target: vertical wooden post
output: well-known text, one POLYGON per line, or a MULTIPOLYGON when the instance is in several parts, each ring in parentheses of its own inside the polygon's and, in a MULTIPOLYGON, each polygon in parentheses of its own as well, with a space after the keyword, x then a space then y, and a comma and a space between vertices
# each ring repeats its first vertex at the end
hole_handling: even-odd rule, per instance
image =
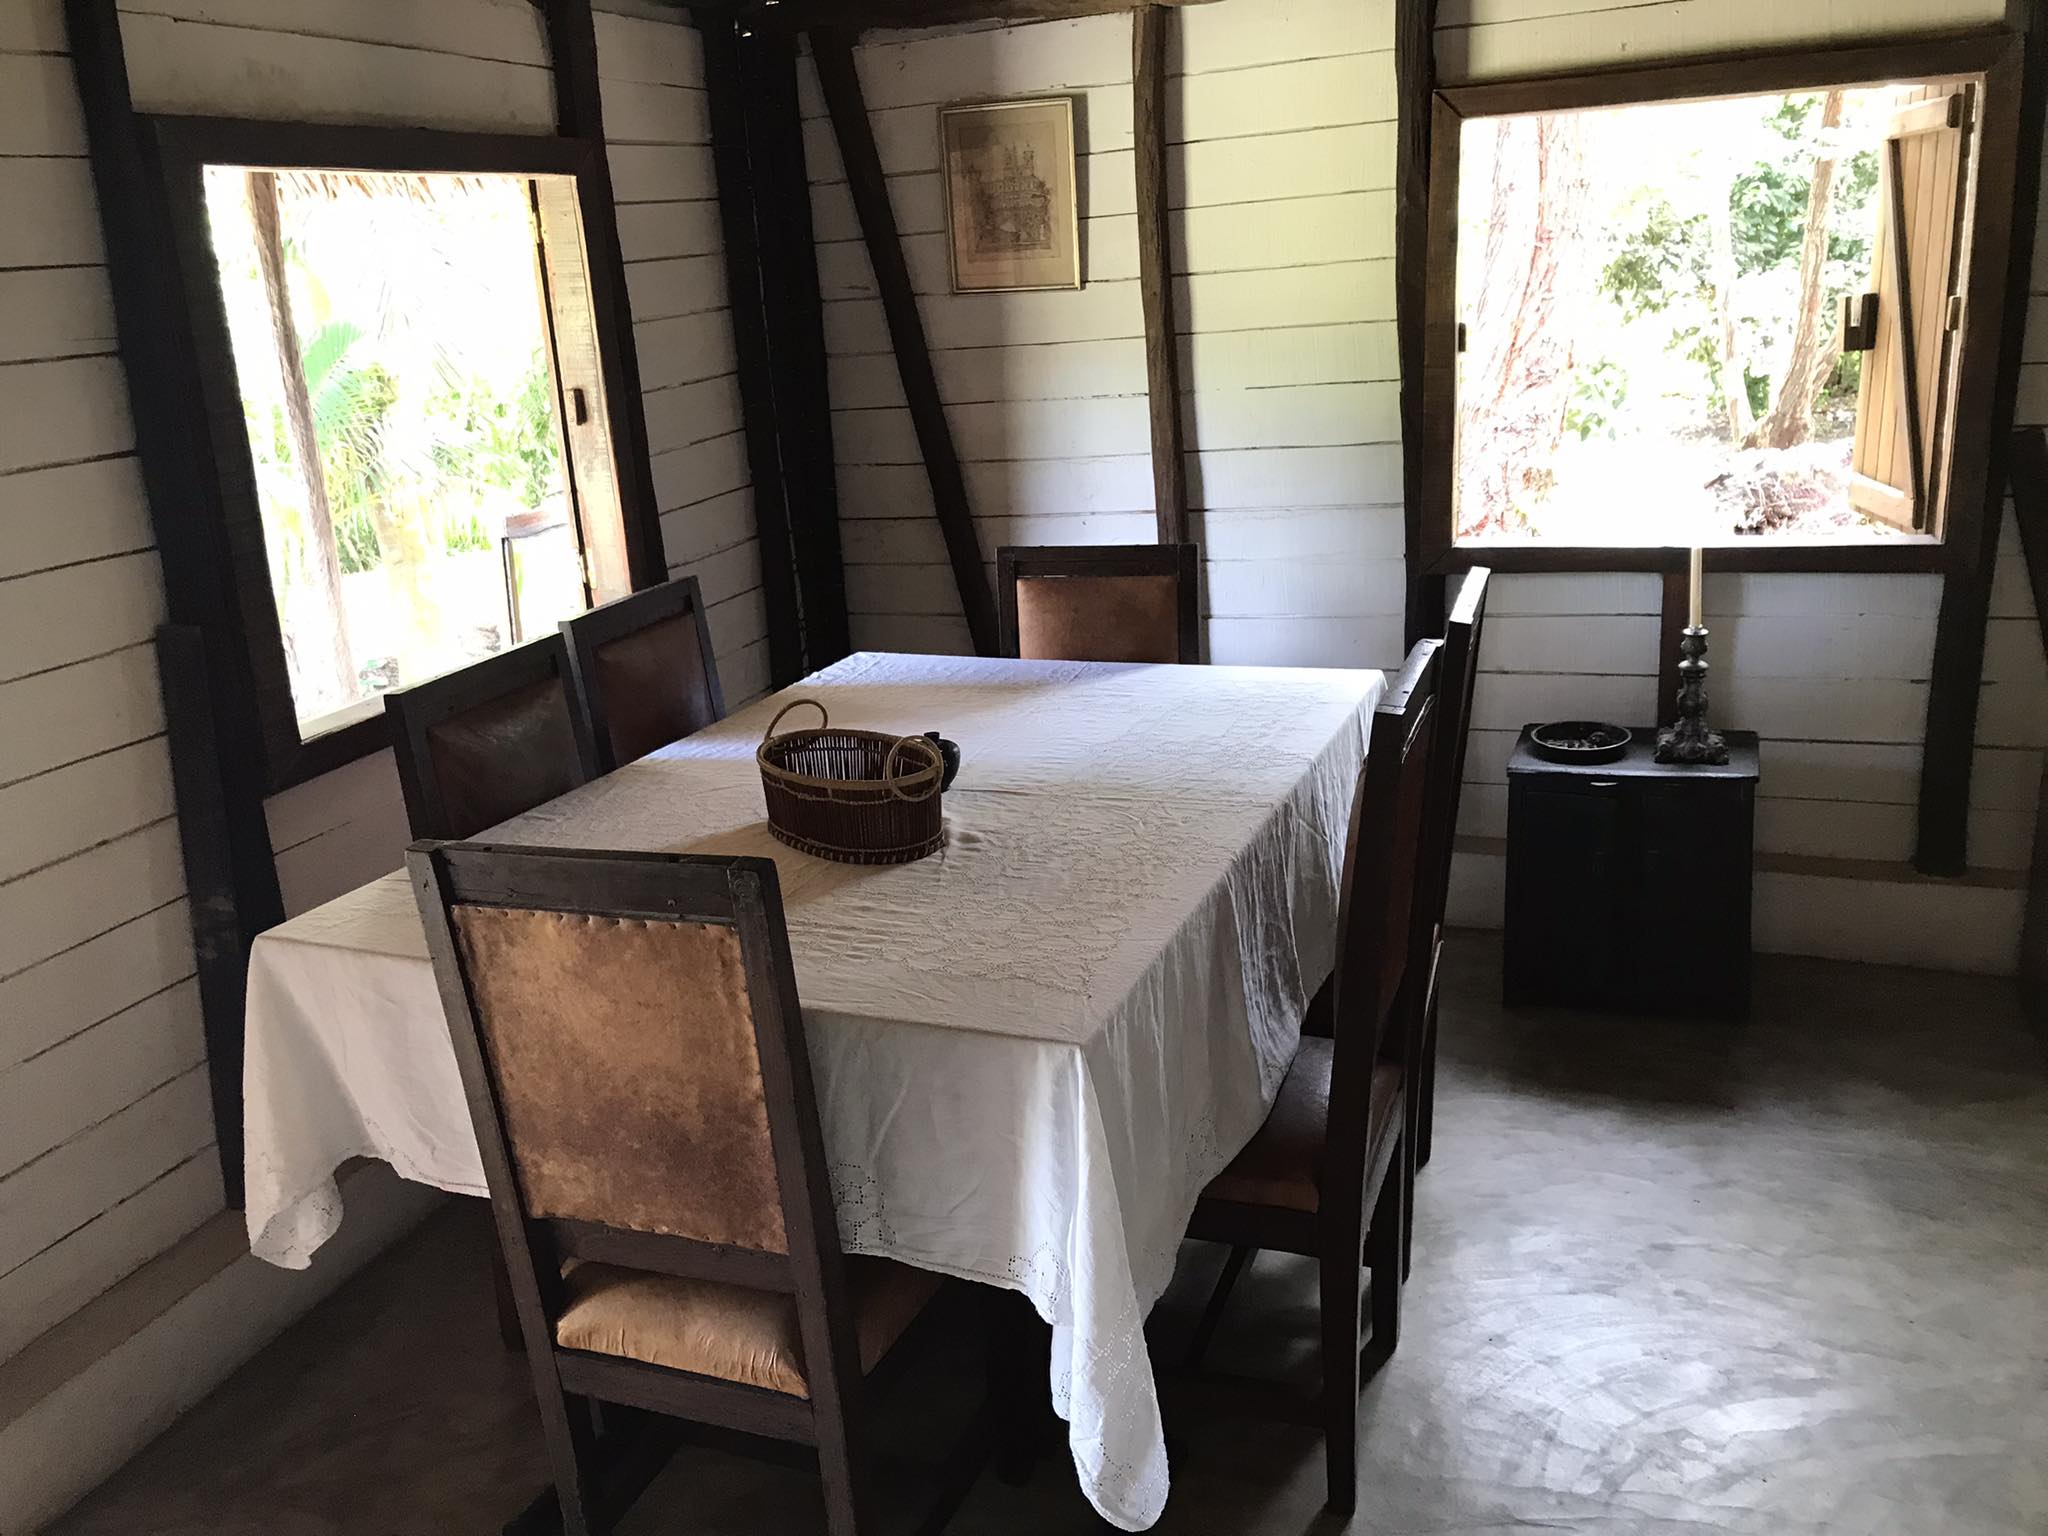
POLYGON ((763 231, 762 192, 755 179, 752 113, 743 83, 737 25, 730 17, 712 13, 701 20, 714 164, 721 221, 729 308, 732 319, 743 425, 748 451, 754 515, 762 566, 772 686, 783 687, 804 675, 809 667, 789 499, 793 484, 785 464, 783 412, 794 409, 793 386, 778 376, 771 345, 762 242, 777 238, 774 230, 763 231))
POLYGON ((631 312, 625 282, 614 194, 605 147, 595 31, 589 0, 544 0, 543 10, 555 90, 558 134, 581 140, 590 148, 590 163, 577 180, 591 303, 599 324, 601 369, 614 446, 614 473, 618 484, 629 575, 635 589, 660 584, 667 576, 631 312))
MULTIPOLYGON (((2007 260, 2002 335, 1992 399, 1988 473, 1970 547, 1956 549, 1957 561, 1944 578, 1930 678, 1914 864, 1924 874, 1954 876, 1967 872, 1969 808, 1991 581, 2011 462, 2014 419, 2040 188, 2044 109, 2048 105, 2048 38, 2038 27, 2024 39, 2016 142, 1994 143, 1988 134, 1979 138, 1980 178, 2003 156, 2013 157, 2011 240, 2007 260)), ((2035 3, 2037 22, 2044 7, 2035 3)))
POLYGON ((812 52, 876 280, 898 368, 970 634, 978 655, 996 655, 998 640, 995 605, 973 522, 963 477, 942 404, 849 39, 835 29, 821 28, 811 34, 812 52))
POLYGON ((1405 545, 1408 575, 1405 619, 1406 645, 1440 631, 1443 618, 1443 580, 1419 571, 1424 493, 1424 321, 1428 289, 1427 254, 1430 194, 1431 140, 1435 84, 1434 46, 1437 0, 1395 0, 1394 39, 1397 105, 1395 238, 1396 335, 1399 360, 1405 545))
POLYGON ((1655 722, 1660 727, 1675 723, 1678 717, 1680 643, 1689 619, 1689 579, 1686 570, 1665 570, 1661 579, 1661 612, 1657 666, 1658 692, 1655 722))
MULTIPOLYGON (((2031 587, 2044 653, 2048 657, 2048 433, 2035 426, 2014 433, 2011 452, 2014 512, 2031 587)), ((2037 817, 2022 935, 2020 970, 2022 1001, 2036 1022, 2048 1028, 2048 772, 2044 772, 2037 802, 2037 817)))
POLYGON ((1170 258, 1166 156, 1166 54, 1171 12, 1162 5, 1146 4, 1132 11, 1135 167, 1140 289, 1146 345, 1151 450, 1158 538, 1161 543, 1186 542, 1189 534, 1178 358, 1170 258))
POLYGON ((122 360, 134 418, 137 454, 163 573, 166 608, 178 637, 159 648, 159 666, 189 895, 219 1159, 229 1205, 243 1201, 241 1047, 247 947, 257 933, 283 919, 283 909, 263 806, 265 761, 249 658, 239 644, 241 600, 218 507, 194 506, 218 485, 193 348, 182 328, 188 311, 179 288, 163 184, 147 158, 134 116, 115 0, 65 0, 64 12, 75 82, 81 101, 122 360))

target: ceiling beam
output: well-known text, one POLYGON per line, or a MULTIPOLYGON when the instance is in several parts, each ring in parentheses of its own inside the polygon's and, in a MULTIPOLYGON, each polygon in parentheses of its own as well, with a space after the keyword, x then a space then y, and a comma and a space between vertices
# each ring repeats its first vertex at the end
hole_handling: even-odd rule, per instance
MULTIPOLYGON (((1011 22, 1049 21, 1124 12, 1138 8, 1129 0, 742 0, 733 7, 743 25, 794 33, 828 26, 848 35, 871 29, 914 29, 989 20, 1011 22)), ((1156 3, 1176 6, 1205 3, 1210 0, 1152 0, 1156 3)))

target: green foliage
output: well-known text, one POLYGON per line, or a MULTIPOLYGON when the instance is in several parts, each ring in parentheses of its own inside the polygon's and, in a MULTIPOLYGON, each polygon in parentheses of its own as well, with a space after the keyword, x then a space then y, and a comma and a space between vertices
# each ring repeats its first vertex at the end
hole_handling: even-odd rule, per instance
POLYGON ((1564 425, 1584 442, 1598 433, 1611 441, 1617 436, 1614 418, 1627 401, 1628 375, 1620 365, 1607 358, 1575 370, 1572 395, 1565 410, 1564 425))
POLYGON ((1668 199, 1660 195, 1649 203, 1642 228, 1630 234, 1598 279, 1597 288, 1614 302, 1626 323, 1667 309, 1683 295, 1710 293, 1709 239, 1703 214, 1681 219, 1668 199))
POLYGON ((428 402, 428 413, 448 430, 437 432, 433 455, 439 470, 450 479, 507 491, 527 509, 539 509, 560 487, 559 443, 550 381, 544 357, 537 350, 517 390, 509 397, 500 397, 485 379, 471 379, 462 389, 444 391, 428 402))

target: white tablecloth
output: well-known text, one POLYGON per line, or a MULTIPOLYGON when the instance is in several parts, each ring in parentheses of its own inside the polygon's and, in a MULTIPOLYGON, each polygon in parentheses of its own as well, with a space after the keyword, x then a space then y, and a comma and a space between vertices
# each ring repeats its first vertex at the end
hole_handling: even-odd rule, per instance
MULTIPOLYGON (((1167 1493, 1167 1460, 1141 1323, 1167 1282, 1197 1194, 1260 1125, 1293 1052, 1307 999, 1331 969, 1342 842, 1371 712, 1385 685, 1379 672, 1041 663, 864 653, 492 832, 502 842, 771 855, 778 864, 844 1246, 1023 1292, 1054 1328, 1052 1389, 1085 1491, 1102 1515, 1127 1530, 1155 1522, 1167 1493), (786 850, 767 835, 753 750, 775 708, 798 694, 823 700, 837 724, 895 731, 939 729, 962 745, 965 765, 945 801, 948 846, 927 860, 888 869, 831 864, 786 850)), ((301 1267, 341 1219, 333 1171, 350 1156, 379 1157, 413 1180, 481 1196, 485 1182, 408 883, 395 873, 263 934, 251 955, 245 1072, 247 1219, 253 1251, 274 1263, 301 1267)))

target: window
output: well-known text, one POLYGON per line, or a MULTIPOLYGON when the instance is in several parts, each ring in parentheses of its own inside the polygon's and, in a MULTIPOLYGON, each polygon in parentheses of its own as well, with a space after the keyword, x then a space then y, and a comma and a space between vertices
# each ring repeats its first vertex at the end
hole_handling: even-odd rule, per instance
POLYGON ((200 119, 147 118, 162 160, 179 282, 190 311, 192 383, 203 400, 213 485, 201 485, 192 545, 166 554, 226 565, 232 575, 222 629, 238 639, 247 673, 218 684, 219 707, 245 713, 273 790, 385 745, 381 696, 552 631, 560 619, 627 592, 659 565, 659 531, 628 435, 639 430, 634 413, 615 421, 612 402, 631 398, 612 337, 626 312, 615 282, 591 255, 583 215, 595 151, 577 140, 200 119))
POLYGON ((378 695, 505 649, 590 606, 579 527, 570 500, 530 181, 508 176, 398 175, 207 166, 206 199, 297 725, 312 737, 380 707, 378 695))
POLYGON ((1432 298, 1428 411, 1447 454, 1425 522, 1423 554, 1581 551, 1589 568, 1612 562, 1597 553, 1695 545, 1806 551, 1794 559, 1819 566, 1846 546, 1889 548, 1878 560, 1938 562, 1956 516, 1979 514, 1987 408, 2009 235, 2010 132, 2015 103, 1997 39, 1862 54, 1745 61, 1439 93, 1433 178, 1432 268, 1451 277, 1432 298), (1911 58, 1920 72, 1848 73, 1911 58))

